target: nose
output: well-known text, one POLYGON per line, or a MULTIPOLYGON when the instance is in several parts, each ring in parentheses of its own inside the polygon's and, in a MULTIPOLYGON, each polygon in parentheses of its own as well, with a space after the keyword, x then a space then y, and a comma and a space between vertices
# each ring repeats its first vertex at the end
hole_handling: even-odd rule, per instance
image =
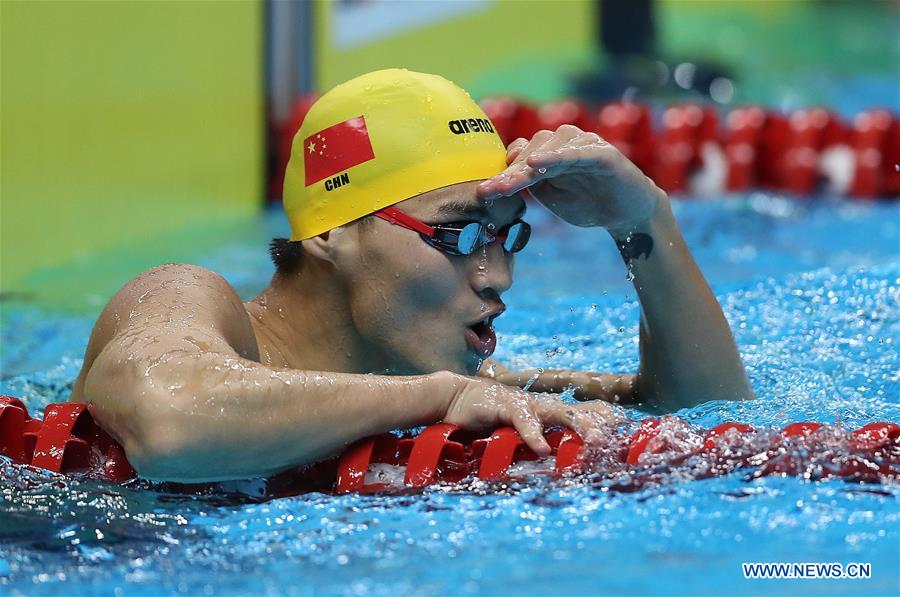
POLYGON ((473 288, 480 297, 492 291, 499 295, 509 289, 512 283, 512 277, 514 261, 514 256, 504 250, 501 242, 493 242, 478 249, 470 256, 471 262, 471 269, 470 276, 473 288))

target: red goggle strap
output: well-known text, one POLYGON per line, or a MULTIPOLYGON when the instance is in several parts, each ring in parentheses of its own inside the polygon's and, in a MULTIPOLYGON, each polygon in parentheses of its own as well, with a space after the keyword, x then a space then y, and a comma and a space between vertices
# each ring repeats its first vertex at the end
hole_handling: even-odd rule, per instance
POLYGON ((430 238, 434 238, 434 229, 430 226, 394 207, 387 207, 373 213, 374 215, 392 224, 401 226, 410 230, 424 234, 430 238))

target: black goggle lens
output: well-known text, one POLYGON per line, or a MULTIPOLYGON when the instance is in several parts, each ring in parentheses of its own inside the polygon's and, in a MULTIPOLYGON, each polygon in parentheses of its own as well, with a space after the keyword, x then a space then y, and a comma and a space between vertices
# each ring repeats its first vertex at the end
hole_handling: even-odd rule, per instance
POLYGON ((428 242, 437 248, 453 254, 467 255, 471 254, 480 247, 495 241, 497 236, 504 237, 503 246, 506 251, 511 253, 521 251, 530 239, 531 229, 530 225, 518 219, 499 232, 496 236, 486 231, 485 227, 475 221, 451 232, 456 236, 455 240, 440 241, 423 236, 428 242))
POLYGON ((531 233, 531 226, 523 221, 518 221, 512 223, 508 228, 506 232, 506 238, 504 241, 504 249, 508 252, 514 253, 522 250, 529 241, 531 233))
POLYGON ((456 250, 460 253, 466 255, 470 254, 476 250, 483 243, 483 227, 479 224, 474 222, 466 225, 459 231, 456 250))

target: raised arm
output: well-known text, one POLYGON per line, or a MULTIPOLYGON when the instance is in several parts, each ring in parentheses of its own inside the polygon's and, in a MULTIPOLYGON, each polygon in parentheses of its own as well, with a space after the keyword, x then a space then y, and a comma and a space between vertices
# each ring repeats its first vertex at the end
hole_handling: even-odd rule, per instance
POLYGON ((662 192, 653 215, 644 222, 610 232, 622 253, 641 304, 640 333, 640 370, 635 387, 636 398, 666 410, 672 410, 710 400, 752 399, 753 394, 728 324, 716 299, 686 245, 671 210, 668 199, 662 192))
MULTIPOLYGON (((640 370, 633 382, 631 400, 662 410, 671 410, 714 399, 747 399, 753 395, 731 332, 718 304, 686 246, 671 211, 668 197, 619 151, 594 134, 566 124, 555 132, 541 131, 530 140, 520 139, 509 146, 509 169, 479 186, 478 193, 484 200, 494 200, 526 189, 551 211, 574 226, 606 228, 621 251, 631 274, 641 303, 640 370)), ((609 392, 600 388, 600 397, 606 398, 609 392)))
POLYGON ((71 399, 91 403, 91 413, 124 447, 130 461, 143 478, 185 482, 214 481, 263 476, 329 456, 356 439, 397 428, 428 424, 442 419, 471 429, 513 424, 532 447, 542 453, 549 450, 541 434, 543 424, 565 424, 576 428, 594 425, 598 420, 584 411, 574 411, 560 402, 497 384, 444 372, 412 377, 374 376, 271 368, 258 362, 258 349, 249 318, 234 290, 219 275, 193 266, 166 266, 149 271, 129 283, 109 302, 96 325, 71 399))

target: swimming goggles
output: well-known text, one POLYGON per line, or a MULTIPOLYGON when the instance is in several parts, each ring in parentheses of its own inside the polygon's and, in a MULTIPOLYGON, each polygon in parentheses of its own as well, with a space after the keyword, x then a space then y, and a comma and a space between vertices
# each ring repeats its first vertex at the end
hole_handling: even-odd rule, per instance
POLYGON ((526 246, 531 234, 531 226, 519 218, 495 233, 478 222, 467 222, 429 225, 394 207, 387 207, 375 212, 374 215, 390 223, 419 233, 425 242, 443 252, 452 255, 468 255, 483 246, 500 241, 506 251, 512 253, 520 251, 526 246))

